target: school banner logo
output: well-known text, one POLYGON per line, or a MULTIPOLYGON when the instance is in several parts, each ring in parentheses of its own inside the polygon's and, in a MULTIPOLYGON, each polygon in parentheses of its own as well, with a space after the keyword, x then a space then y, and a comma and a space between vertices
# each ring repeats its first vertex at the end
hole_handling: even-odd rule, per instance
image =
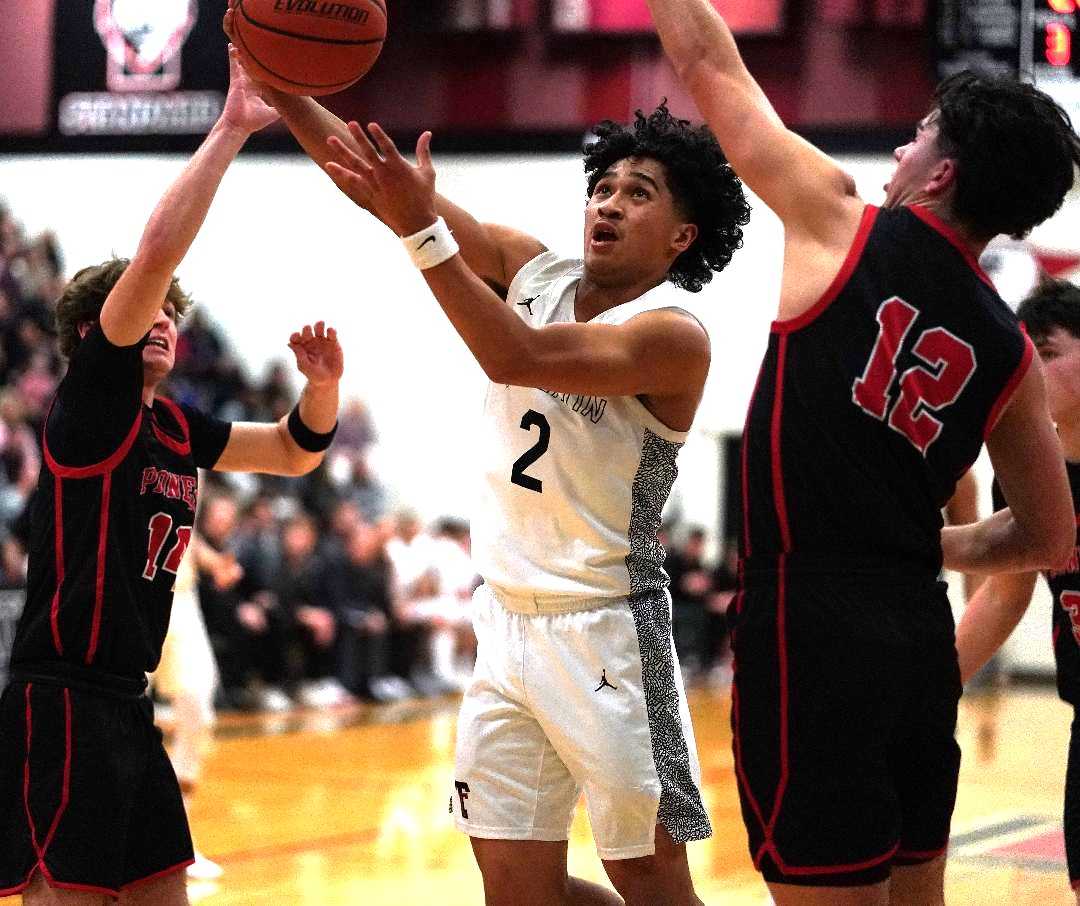
POLYGON ((169 91, 178 87, 181 80, 181 51, 197 20, 198 12, 196 0, 95 0, 94 25, 107 52, 106 84, 111 91, 169 91))

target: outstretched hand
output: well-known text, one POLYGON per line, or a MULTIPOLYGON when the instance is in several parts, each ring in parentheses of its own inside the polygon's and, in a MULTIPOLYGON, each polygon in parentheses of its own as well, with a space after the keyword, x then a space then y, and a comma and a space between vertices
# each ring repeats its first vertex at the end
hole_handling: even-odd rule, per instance
POLYGON ((230 84, 221 118, 222 123, 251 133, 256 132, 280 118, 278 113, 260 94, 260 87, 251 78, 240 62, 239 53, 235 46, 229 45, 230 84))
POLYGON ((324 321, 319 321, 314 326, 308 325, 298 332, 292 333, 288 345, 295 355, 298 369, 307 379, 311 386, 323 386, 335 383, 340 380, 343 372, 343 354, 334 328, 325 328, 324 321))
POLYGON ((412 164, 402 156, 389 136, 375 122, 368 125, 371 139, 356 122, 349 122, 348 127, 358 149, 351 148, 334 135, 327 140, 335 159, 326 164, 326 172, 342 190, 361 206, 370 211, 399 236, 410 235, 432 224, 437 218, 435 184, 435 173, 430 154, 431 132, 423 132, 416 146, 416 164, 412 164))

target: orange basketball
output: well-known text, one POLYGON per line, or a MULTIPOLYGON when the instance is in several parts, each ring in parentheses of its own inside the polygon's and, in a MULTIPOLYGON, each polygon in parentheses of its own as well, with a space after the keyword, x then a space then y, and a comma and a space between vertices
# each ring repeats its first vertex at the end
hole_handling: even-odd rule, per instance
POLYGON ((387 15, 383 0, 348 0, 344 2, 327 2, 323 0, 239 0, 234 11, 234 34, 237 44, 245 50, 250 61, 253 77, 283 91, 299 95, 324 95, 339 91, 361 78, 373 65, 381 50, 387 27, 387 15))

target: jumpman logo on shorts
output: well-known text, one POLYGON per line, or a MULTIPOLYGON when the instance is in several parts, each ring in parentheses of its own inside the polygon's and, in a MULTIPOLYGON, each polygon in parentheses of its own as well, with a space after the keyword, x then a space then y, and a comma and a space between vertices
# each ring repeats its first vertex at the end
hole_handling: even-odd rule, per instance
POLYGON ((618 687, 616 687, 607 680, 606 675, 606 669, 602 670, 602 675, 600 683, 594 692, 598 692, 605 687, 617 690, 618 687))
POLYGON ((527 298, 523 301, 516 304, 518 305, 522 305, 527 307, 528 313, 530 316, 534 316, 531 307, 532 303, 539 297, 535 296, 533 297, 527 298))

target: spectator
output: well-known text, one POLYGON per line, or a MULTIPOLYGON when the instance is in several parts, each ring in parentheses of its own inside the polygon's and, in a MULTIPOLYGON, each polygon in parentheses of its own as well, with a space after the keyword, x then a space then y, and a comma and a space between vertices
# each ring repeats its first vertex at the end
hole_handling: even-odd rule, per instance
MULTIPOLYGON (((227 707, 281 711, 291 706, 291 701, 281 688, 286 678, 287 622, 273 594, 244 566, 244 578, 236 585, 221 589, 211 573, 200 570, 198 585, 199 600, 221 676, 223 704, 227 707)), ((206 545, 218 553, 232 553, 234 532, 237 521, 237 505, 230 496, 218 496, 204 500, 199 516, 199 531, 206 545)))
POLYGON ((281 607, 290 619, 293 639, 299 664, 294 670, 297 701, 309 707, 323 707, 347 703, 351 697, 337 677, 340 645, 339 616, 333 607, 333 599, 327 596, 327 578, 324 563, 316 553, 318 536, 314 519, 305 512, 289 518, 282 529, 282 556, 274 588, 281 607))
POLYGON ((665 563, 665 569, 670 576, 673 607, 673 631, 676 648, 686 676, 691 679, 703 669, 701 650, 706 631, 709 600, 714 591, 712 571, 705 564, 706 532, 697 526, 689 529, 682 547, 671 550, 665 563))
MULTIPOLYGON (((350 536, 344 541, 339 569, 329 570, 333 583, 331 591, 346 634, 343 644, 342 677, 349 691, 364 698, 379 702, 397 701, 412 696, 414 689, 401 677, 390 672, 392 636, 394 617, 394 585, 393 568, 386 554, 383 534, 373 525, 360 521, 353 526, 350 536)), ((349 504, 337 512, 349 512, 349 504)))

